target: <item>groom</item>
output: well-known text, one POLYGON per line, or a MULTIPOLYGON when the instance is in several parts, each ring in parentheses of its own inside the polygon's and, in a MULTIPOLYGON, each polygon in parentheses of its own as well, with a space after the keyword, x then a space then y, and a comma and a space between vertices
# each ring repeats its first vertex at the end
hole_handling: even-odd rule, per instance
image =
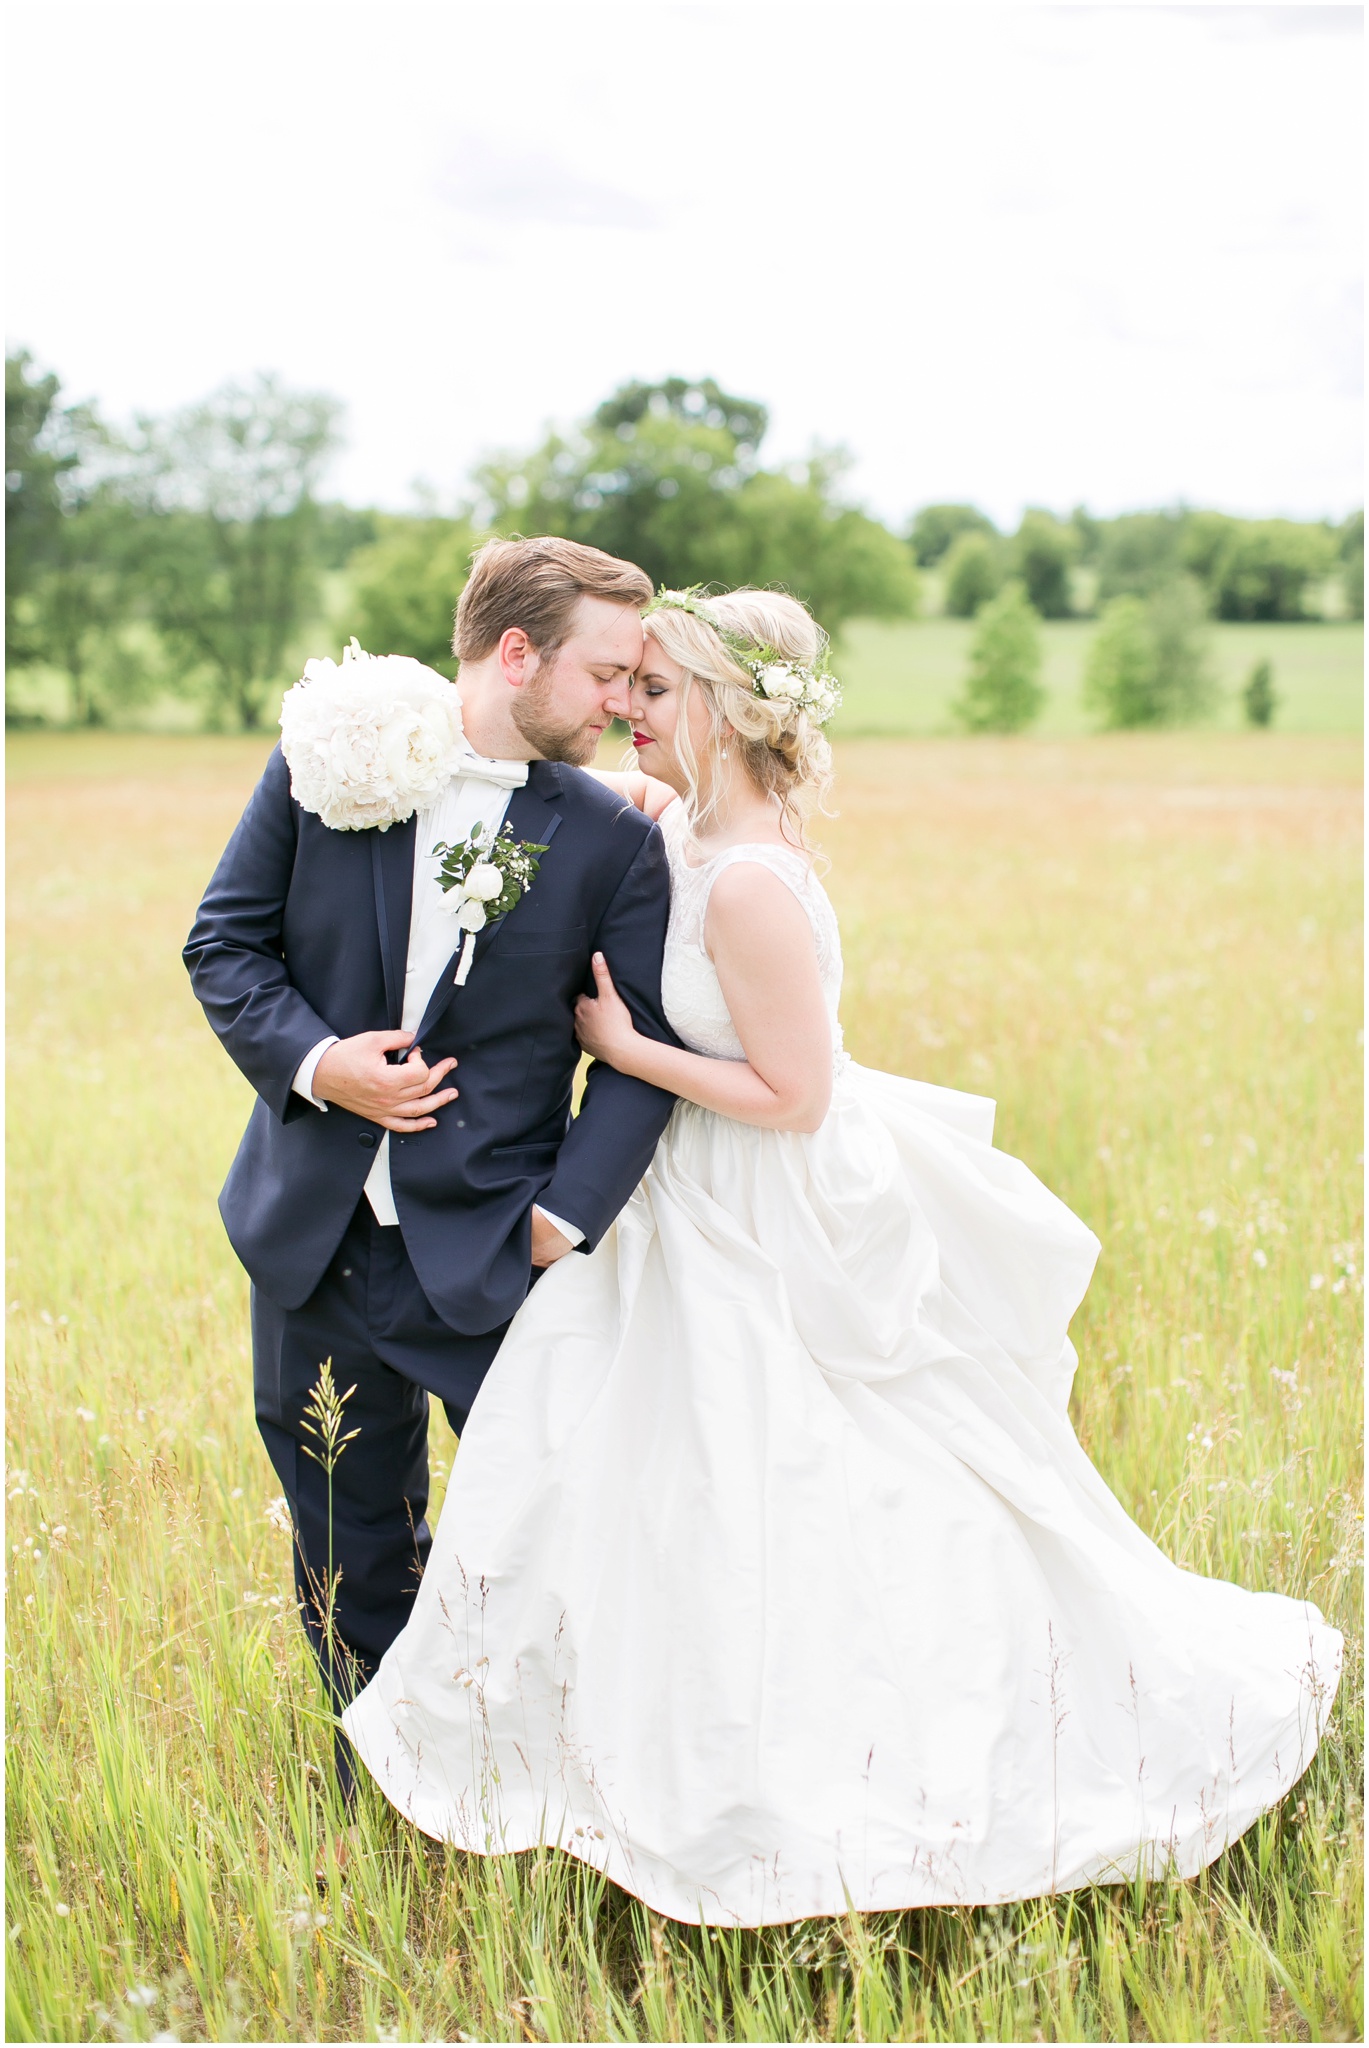
MULTIPOLYGON (((628 682, 644 650, 639 613, 652 589, 636 567, 564 539, 492 540, 478 554, 455 616, 467 760, 431 807, 389 830, 335 831, 293 799, 288 768, 277 747, 208 887, 184 952, 196 996, 258 1098, 219 1202, 230 1240, 251 1278, 256 1419, 294 1517, 296 1584, 303 1618, 338 1709, 367 1681, 406 1620, 428 1552, 427 1396, 439 1397, 457 1434, 508 1325, 541 1267, 599 1241, 644 1173, 674 1103, 671 1096, 598 1063, 590 1068, 580 1114, 571 1120, 575 998, 592 987, 591 953, 602 948, 641 1032, 673 1043, 659 995, 669 884, 660 836, 641 813, 579 770, 613 716, 626 714, 628 682), (433 845, 465 838, 477 823, 546 848, 538 874, 515 908, 480 932, 466 984, 454 986, 458 932, 442 905, 433 845), (327 1359, 345 1403, 331 1476, 311 1396, 327 1359)), ((352 1784, 346 1748, 338 1737, 343 1793, 352 1784)))

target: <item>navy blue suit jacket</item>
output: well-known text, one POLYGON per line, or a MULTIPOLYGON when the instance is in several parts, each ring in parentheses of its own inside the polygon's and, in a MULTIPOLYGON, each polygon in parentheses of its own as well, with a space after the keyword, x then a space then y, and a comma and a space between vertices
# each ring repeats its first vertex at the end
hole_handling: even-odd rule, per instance
MULTIPOLYGON (((661 834, 640 812, 587 774, 555 763, 532 762, 527 786, 511 793, 505 818, 517 840, 547 844, 538 876, 513 910, 480 933, 466 986, 454 987, 456 953, 440 977, 417 1036, 429 1064, 455 1054, 458 1098, 438 1113, 435 1129, 390 1139, 391 1183, 406 1247, 427 1299, 453 1329, 472 1336, 504 1324, 525 1298, 530 1278, 530 1210, 536 1201, 581 1228, 591 1249, 622 1208, 648 1165, 675 1098, 598 1062, 590 1068, 580 1114, 571 1120, 572 1085, 579 1054, 572 1023, 576 997, 593 986, 590 953, 602 949, 640 1032, 675 1044, 661 1007, 660 970, 670 898, 661 834)), ((332 1104, 325 1114, 291 1090, 300 1061, 322 1037, 399 1027, 408 947, 416 822, 357 832, 330 830, 293 800, 286 763, 276 748, 208 887, 183 955, 211 1025, 259 1096, 219 1201, 229 1238, 256 1286, 285 1309, 299 1307, 316 1288, 358 1204, 382 1128, 332 1104)))

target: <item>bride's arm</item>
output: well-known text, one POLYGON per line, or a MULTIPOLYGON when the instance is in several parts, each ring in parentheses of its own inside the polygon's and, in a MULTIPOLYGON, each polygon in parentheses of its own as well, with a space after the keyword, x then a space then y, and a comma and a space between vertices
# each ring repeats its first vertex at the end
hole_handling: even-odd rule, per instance
POLYGON ((669 804, 678 800, 676 791, 663 781, 637 771, 615 772, 594 768, 586 771, 606 786, 625 796, 637 808, 654 820, 658 820, 669 804))
POLYGON ((581 997, 576 1010, 577 1033, 587 1052, 620 1070, 736 1120, 766 1128, 813 1132, 821 1125, 830 1102, 832 1062, 831 1033, 810 922, 791 890, 768 870, 749 863, 730 866, 719 875, 709 898, 706 935, 724 997, 747 1060, 713 1059, 653 1041, 637 1033, 600 954, 594 960, 598 997, 581 997))

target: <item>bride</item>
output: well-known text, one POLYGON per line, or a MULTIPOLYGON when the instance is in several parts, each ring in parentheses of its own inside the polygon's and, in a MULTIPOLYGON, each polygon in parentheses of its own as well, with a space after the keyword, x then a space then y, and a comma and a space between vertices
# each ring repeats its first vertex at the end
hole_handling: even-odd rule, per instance
POLYGON ((1066 1414, 1075 1357, 1067 1332, 1099 1252, 1097 1240, 1023 1165, 993 1148, 991 1101, 860 1068, 841 1050, 839 930, 802 838, 802 812, 829 779, 821 722, 836 702, 818 627, 792 598, 744 590, 719 598, 665 592, 652 608, 631 704, 641 774, 621 778, 624 795, 659 817, 673 872, 663 998, 683 1051, 638 1036, 601 957, 578 1027, 589 1052, 680 1097, 646 1178, 597 1251, 553 1265, 516 1318, 472 1411, 413 1615, 343 1724, 384 1793, 424 1831, 485 1855, 556 1842, 667 1916, 750 1926, 860 1909, 1002 1902, 1137 1874, 1196 1874, 1291 1786, 1311 1761, 1339 1678, 1340 1640, 1313 1605, 1182 1572, 1133 1524, 1085 1456, 1066 1414))

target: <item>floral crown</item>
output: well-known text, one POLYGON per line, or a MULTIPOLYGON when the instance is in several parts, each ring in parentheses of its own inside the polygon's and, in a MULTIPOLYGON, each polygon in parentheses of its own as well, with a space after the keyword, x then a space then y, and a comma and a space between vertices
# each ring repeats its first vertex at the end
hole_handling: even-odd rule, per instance
POLYGON ((827 669, 800 665, 765 643, 755 643, 723 625, 708 609, 706 591, 697 586, 676 593, 661 589, 644 609, 644 619, 661 610, 680 610, 697 617, 714 632, 733 659, 751 675, 754 694, 768 701, 784 701, 805 712, 819 726, 828 722, 842 703, 842 688, 837 678, 827 669))

